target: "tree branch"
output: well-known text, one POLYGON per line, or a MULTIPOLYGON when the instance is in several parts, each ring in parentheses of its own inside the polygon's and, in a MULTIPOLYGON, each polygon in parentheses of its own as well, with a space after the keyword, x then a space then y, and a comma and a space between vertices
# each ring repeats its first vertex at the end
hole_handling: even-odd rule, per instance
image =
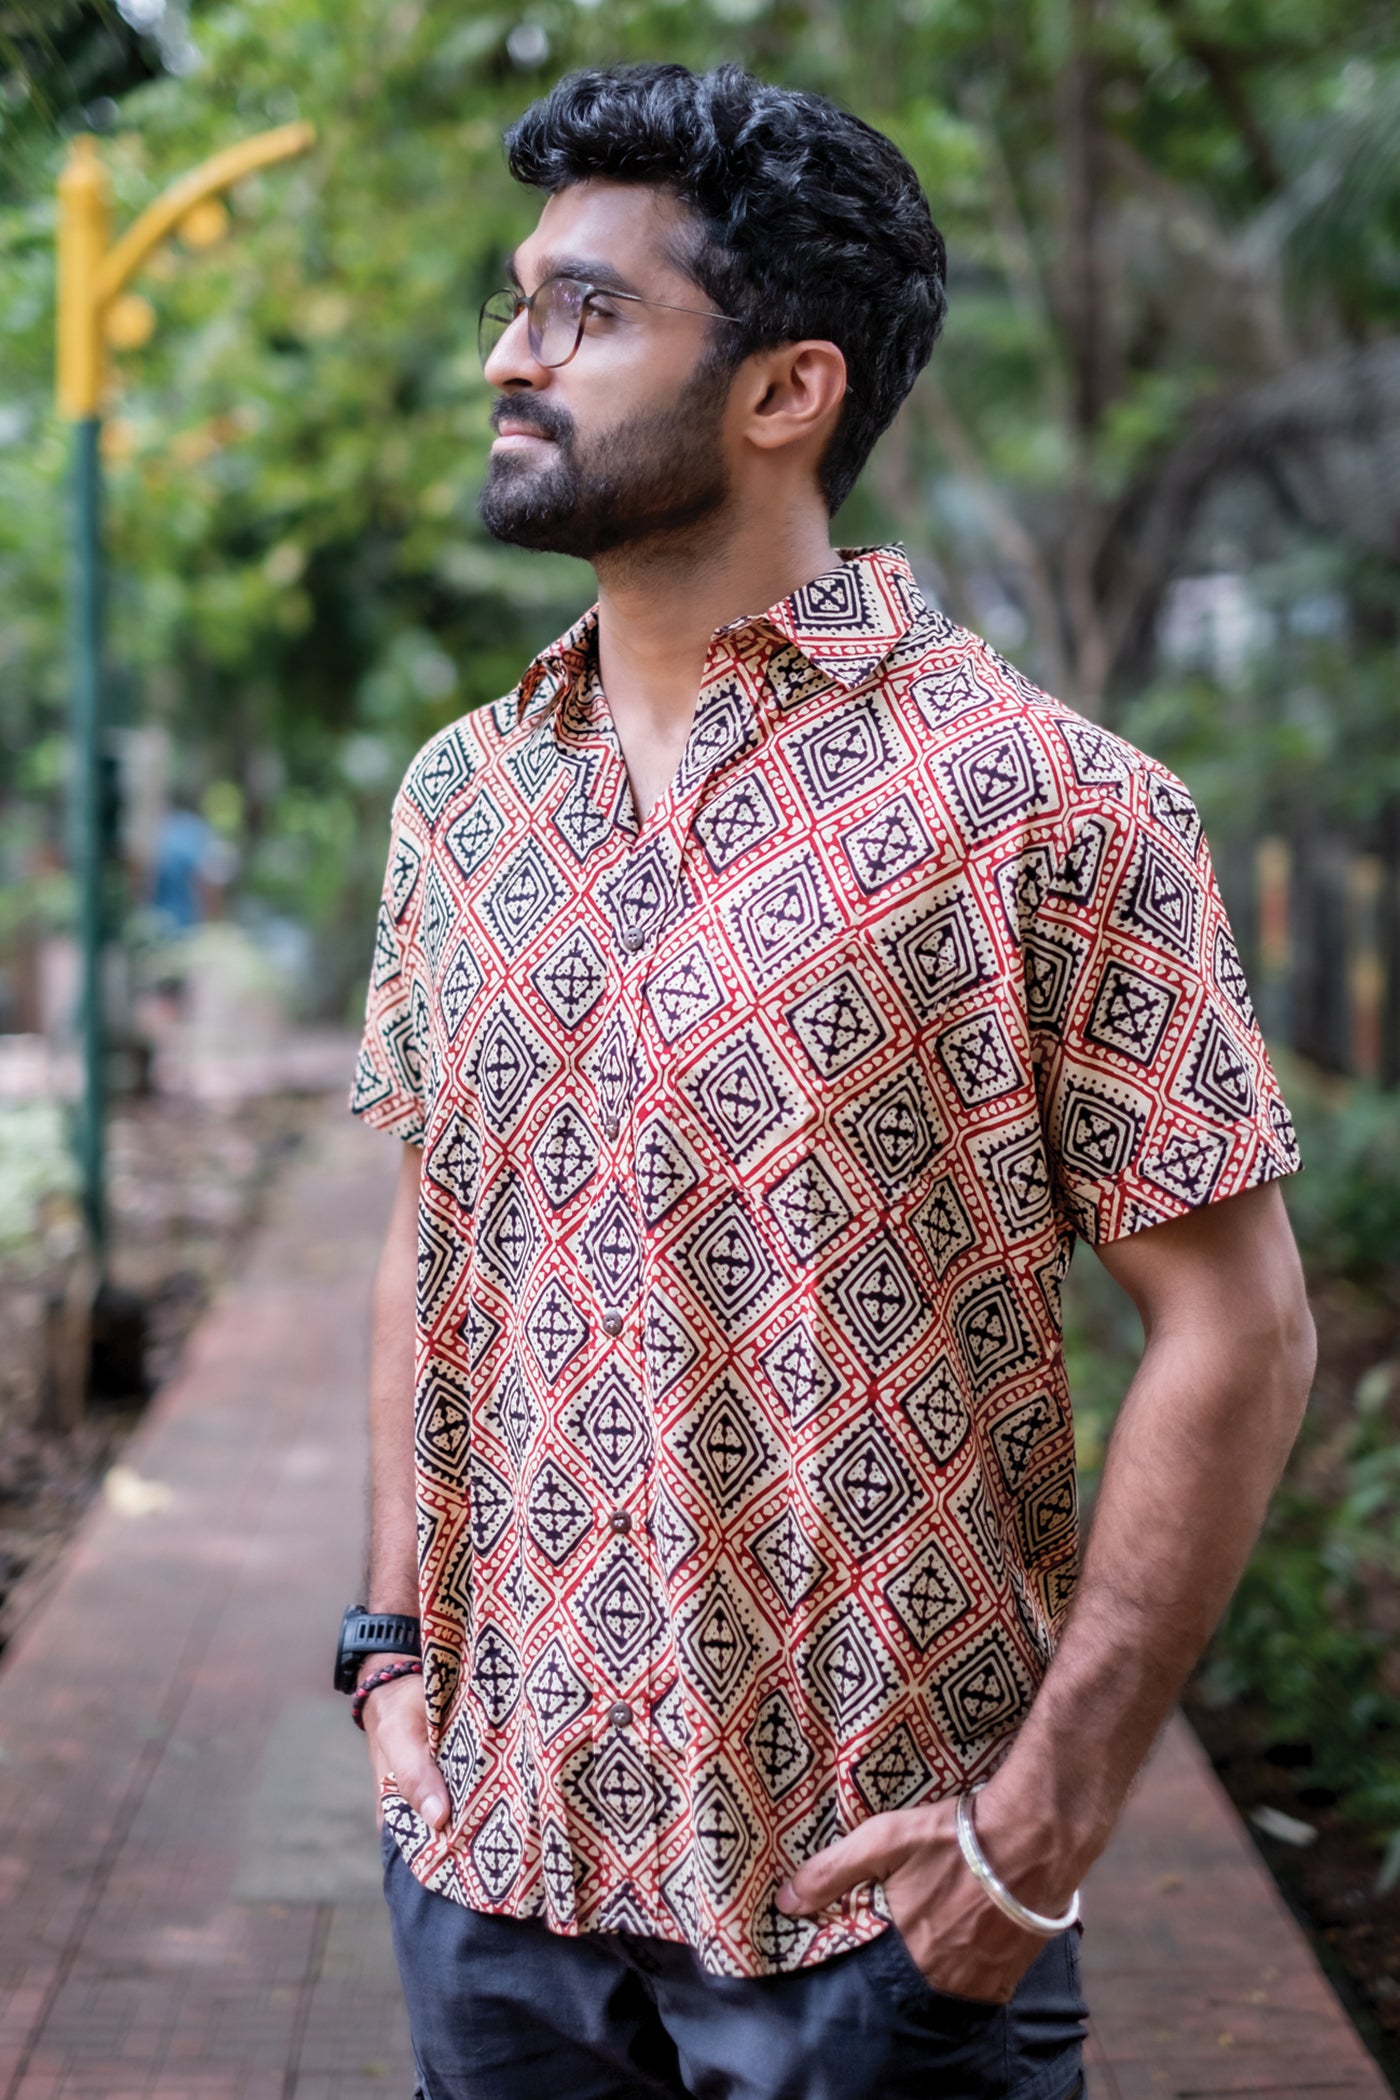
POLYGON ((1036 655, 1045 668, 1046 683, 1064 694, 1070 683, 1059 608, 1048 570, 1033 539, 1004 500, 970 436, 935 377, 926 371, 912 391, 907 409, 936 439, 955 471, 977 497, 996 550, 1019 579, 1036 655))
POLYGON ((1282 371, 1295 361, 1296 349, 1289 331, 1277 285, 1250 254, 1186 190, 1148 163, 1127 140, 1111 132, 1101 134, 1099 145, 1105 167, 1158 209, 1166 221, 1189 224, 1201 255, 1218 278, 1235 293, 1243 293, 1243 306, 1265 371, 1282 371))
POLYGON ((1073 421, 1082 441, 1089 441, 1098 425, 1107 395, 1104 329, 1106 304, 1099 247, 1099 191, 1095 144, 1095 36, 1097 0, 1070 0, 1074 43, 1058 82, 1060 143, 1065 179, 1065 244, 1064 307, 1070 352, 1073 421))
POLYGON ((1099 583, 1110 647, 1110 674, 1149 630, 1164 592, 1179 569, 1192 524, 1210 487, 1228 472, 1252 472, 1285 489, 1314 530, 1335 535, 1400 567, 1400 489, 1390 464, 1400 443, 1400 336, 1304 363, 1255 387, 1202 403, 1184 440, 1129 490, 1115 511, 1105 545, 1112 551, 1115 572, 1099 583))
POLYGON ((1011 169, 985 93, 971 88, 963 97, 963 112, 982 135, 990 178, 989 195, 992 221, 1001 253, 1002 268, 1014 302, 1035 327, 1047 350, 1046 362, 1054 415, 1067 422, 1069 415, 1069 387, 1061 325, 1039 267, 1011 169))
POLYGON ((1170 23, 1182 52, 1196 62, 1205 74, 1218 101, 1236 129, 1257 181, 1266 194, 1272 194, 1282 187, 1283 176, 1271 144, 1251 106, 1235 53, 1184 20, 1183 0, 1156 0, 1157 9, 1170 23))

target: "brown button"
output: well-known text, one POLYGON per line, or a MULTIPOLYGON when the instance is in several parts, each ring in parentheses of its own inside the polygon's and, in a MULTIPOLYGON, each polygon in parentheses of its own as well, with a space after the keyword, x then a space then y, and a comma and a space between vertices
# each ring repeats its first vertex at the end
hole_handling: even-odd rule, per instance
POLYGON ((619 1701, 609 1706, 607 1718, 612 1725, 619 1728, 629 1725, 633 1719, 633 1709, 627 1702, 619 1701))
POLYGON ((614 1141, 618 1138, 620 1131, 620 1122, 615 1118, 606 1118, 602 1126, 604 1137, 610 1141, 614 1141))
POLYGON ((612 1512, 609 1520, 611 1529, 614 1533, 623 1534, 630 1532, 632 1528, 632 1516, 626 1509, 619 1509, 612 1512))
POLYGON ((621 1314, 616 1312, 608 1312, 602 1317, 601 1325, 605 1333, 614 1337, 620 1333, 623 1323, 621 1314))

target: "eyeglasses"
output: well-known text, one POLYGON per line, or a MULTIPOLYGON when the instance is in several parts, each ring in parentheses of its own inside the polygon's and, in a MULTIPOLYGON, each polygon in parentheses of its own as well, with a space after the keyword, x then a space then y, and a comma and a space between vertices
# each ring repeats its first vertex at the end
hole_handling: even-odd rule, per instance
POLYGON ((480 310, 478 343, 484 365, 503 336, 522 312, 526 313, 529 349, 533 359, 542 366, 556 369, 570 361, 578 349, 589 310, 606 311, 593 302, 622 301, 739 324, 738 318, 715 311, 645 299, 634 293, 595 286, 573 277, 558 276, 545 280, 529 298, 514 289, 503 289, 487 297, 480 310))

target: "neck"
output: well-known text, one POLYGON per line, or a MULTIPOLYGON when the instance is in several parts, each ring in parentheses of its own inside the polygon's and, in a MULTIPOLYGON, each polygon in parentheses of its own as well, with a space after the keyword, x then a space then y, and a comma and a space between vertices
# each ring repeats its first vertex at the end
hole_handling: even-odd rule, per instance
POLYGON ((630 694, 658 727, 692 712, 709 644, 716 629, 746 614, 759 613, 832 567, 838 558, 831 545, 826 514, 802 512, 775 526, 770 517, 737 527, 727 518, 721 530, 675 536, 667 545, 626 547, 598 560, 600 672, 610 700, 630 694))

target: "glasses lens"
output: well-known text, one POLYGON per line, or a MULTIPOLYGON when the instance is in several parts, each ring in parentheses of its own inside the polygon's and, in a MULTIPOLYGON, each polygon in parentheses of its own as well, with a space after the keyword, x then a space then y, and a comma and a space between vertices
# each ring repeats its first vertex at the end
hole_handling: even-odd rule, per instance
POLYGON ((549 367, 561 365, 572 357, 579 343, 587 287, 577 280, 560 276, 548 281, 535 293, 531 308, 531 349, 538 362, 549 367))
POLYGON ((481 359, 484 364, 519 312, 521 303, 513 292, 503 290, 489 296, 482 306, 479 320, 478 341, 481 359))

